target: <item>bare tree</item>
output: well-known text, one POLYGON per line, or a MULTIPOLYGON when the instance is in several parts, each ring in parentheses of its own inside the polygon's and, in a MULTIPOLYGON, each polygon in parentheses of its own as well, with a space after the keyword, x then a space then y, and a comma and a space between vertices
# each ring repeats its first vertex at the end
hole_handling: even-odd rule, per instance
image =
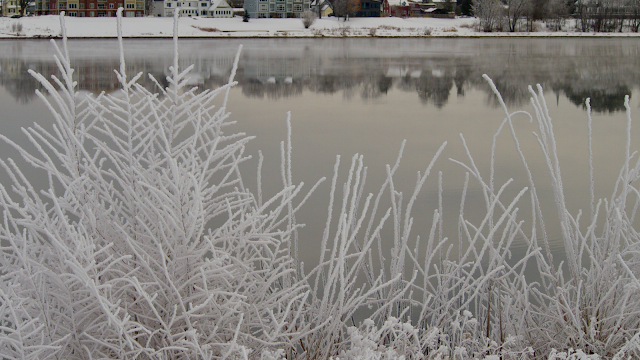
POLYGON ((576 7, 576 13, 578 20, 578 27, 583 31, 606 32, 622 31, 626 14, 626 10, 628 10, 628 2, 621 0, 602 0, 598 2, 593 2, 585 0, 578 0, 576 7))
POLYGON ((627 0, 625 5, 627 11, 626 13, 629 27, 631 31, 636 32, 640 31, 640 0, 627 0))
POLYGON ((20 7, 20 14, 24 16, 26 12, 28 5, 30 1, 31 0, 19 0, 18 3, 18 4, 20 7))
POLYGON ((507 20, 508 26, 510 32, 515 32, 517 29, 518 22, 525 17, 525 16, 529 11, 531 4, 531 0, 504 0, 506 20, 507 20))
POLYGON ((474 15, 478 18, 480 29, 485 32, 491 32, 501 27, 502 20, 504 13, 504 9, 501 3, 497 0, 475 0, 472 7, 474 15))
POLYGON ((549 0, 546 5, 546 22, 548 28, 554 31, 560 31, 565 22, 566 17, 569 15, 569 10, 567 4, 565 0, 549 0))
POLYGON ((334 12, 335 16, 339 17, 343 17, 345 21, 349 19, 347 18, 356 14, 357 9, 357 5, 358 5, 356 0, 334 0, 333 4, 334 6, 334 12))

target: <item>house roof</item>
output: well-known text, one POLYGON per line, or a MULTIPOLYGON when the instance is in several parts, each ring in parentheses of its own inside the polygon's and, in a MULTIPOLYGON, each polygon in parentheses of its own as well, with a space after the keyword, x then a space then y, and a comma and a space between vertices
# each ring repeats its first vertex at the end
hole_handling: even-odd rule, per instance
POLYGON ((314 7, 318 5, 318 2, 322 8, 323 9, 325 9, 327 6, 332 7, 332 3, 326 0, 312 0, 310 6, 314 7))
POLYGON ((226 8, 231 9, 231 6, 225 1, 227 0, 211 0, 211 4, 212 4, 209 9, 209 10, 213 10, 221 8, 226 8))

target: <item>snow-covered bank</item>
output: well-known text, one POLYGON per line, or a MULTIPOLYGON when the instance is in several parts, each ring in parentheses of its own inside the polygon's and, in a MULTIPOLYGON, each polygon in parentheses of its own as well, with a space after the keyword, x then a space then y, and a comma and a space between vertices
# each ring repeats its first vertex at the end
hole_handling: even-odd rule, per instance
MULTIPOLYGON (((346 22, 334 17, 318 19, 309 29, 305 29, 300 19, 254 19, 244 23, 240 17, 225 19, 190 17, 180 19, 179 37, 227 38, 232 37, 415 37, 429 36, 434 37, 561 37, 571 36, 588 37, 597 36, 604 37, 639 37, 639 33, 586 33, 569 30, 560 32, 520 32, 514 33, 502 32, 486 33, 474 30, 475 18, 438 19, 434 18, 353 18, 346 22)), ((14 19, 0 16, 0 39, 60 37, 61 33, 58 15, 14 19), (16 33, 17 23, 22 25, 22 30, 16 33)), ((116 38, 116 18, 78 18, 66 17, 67 34, 69 38, 116 38)), ((173 18, 145 17, 147 18, 123 18, 123 37, 158 38, 171 37, 173 30, 173 18)))

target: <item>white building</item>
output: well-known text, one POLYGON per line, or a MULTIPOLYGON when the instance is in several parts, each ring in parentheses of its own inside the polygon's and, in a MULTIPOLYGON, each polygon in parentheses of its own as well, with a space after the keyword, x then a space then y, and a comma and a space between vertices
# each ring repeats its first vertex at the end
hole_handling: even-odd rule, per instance
POLYGON ((208 16, 208 10, 211 4, 210 0, 184 1, 180 1, 164 0, 164 16, 172 17, 176 8, 180 8, 180 16, 208 16))
POLYGON ((211 5, 208 11, 208 16, 218 18, 228 18, 233 17, 233 8, 228 4, 226 0, 212 0, 211 5))

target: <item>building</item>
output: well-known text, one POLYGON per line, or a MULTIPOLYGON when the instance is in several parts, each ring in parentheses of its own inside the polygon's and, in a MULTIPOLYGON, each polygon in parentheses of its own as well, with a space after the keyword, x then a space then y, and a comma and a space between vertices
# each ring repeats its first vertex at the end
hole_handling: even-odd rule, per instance
POLYGON ((218 18, 229 18, 234 16, 233 9, 227 2, 226 0, 212 0, 211 5, 208 10, 208 16, 218 18))
POLYGON ((355 17, 380 17, 382 9, 382 0, 359 0, 356 8, 356 12, 355 17))
POLYGON ((410 6, 406 5, 393 5, 389 8, 391 8, 391 16, 397 17, 401 17, 403 18, 408 17, 411 15, 411 11, 410 6))
POLYGON ((19 0, 1 0, 1 8, 2 6, 1 12, 3 16, 10 16, 20 14, 20 7, 18 1, 19 0))
POLYGON ((178 8, 180 9, 180 16, 185 16, 189 17, 194 16, 207 16, 211 4, 212 3, 208 0, 186 1, 182 1, 164 0, 164 16, 169 17, 173 16, 175 9, 178 8))
POLYGON ((381 16, 383 17, 387 17, 391 16, 391 7, 388 0, 383 0, 382 3, 381 16))
POLYGON ((319 13, 320 18, 329 16, 329 15, 333 14, 333 7, 332 3, 327 0, 313 0, 310 4, 311 9, 317 14, 319 13))
POLYGON ((245 12, 247 12, 252 19, 261 18, 297 18, 301 17, 303 12, 310 9, 310 0, 245 0, 244 5, 245 12))
POLYGON ((35 0, 35 15, 56 15, 65 10, 67 16, 76 17, 116 17, 116 10, 120 7, 124 7, 123 15, 126 17, 141 17, 145 15, 145 0, 35 0))
POLYGON ((153 0, 148 11, 148 15, 150 15, 155 17, 159 17, 164 16, 164 0, 153 0))

